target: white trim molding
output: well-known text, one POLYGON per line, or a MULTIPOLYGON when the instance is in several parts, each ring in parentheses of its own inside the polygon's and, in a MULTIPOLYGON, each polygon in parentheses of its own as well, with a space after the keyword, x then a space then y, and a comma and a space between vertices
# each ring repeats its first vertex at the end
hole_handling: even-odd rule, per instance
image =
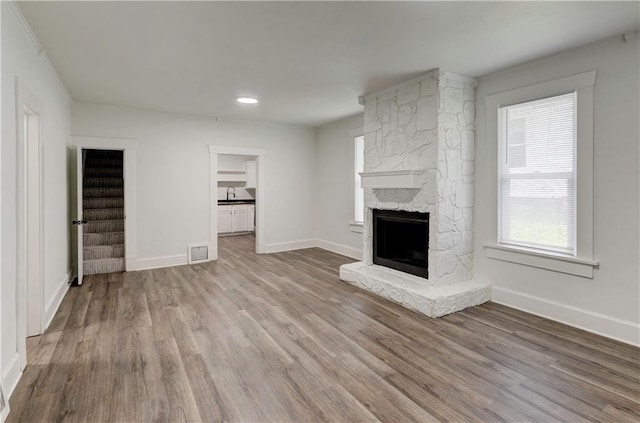
POLYGON ((178 255, 168 256, 143 259, 136 260, 136 270, 148 270, 152 269, 168 267, 184 265, 188 265, 188 258, 187 254, 182 254, 178 255))
MULTIPOLYGON (((0 411, 0 423, 4 422, 10 410, 10 406, 8 400, 8 396, 3 395, 5 391, 3 387, 4 385, 4 379, 2 373, 2 352, 0 347, 0 394, 1 398, 0 401, 3 401, 0 411)), ((0 82, 2 79, 2 59, 0 53, 0 82)), ((2 128, 2 106, 0 103, 0 128, 2 128)), ((4 339, 2 333, 2 326, 0 323, 0 339, 4 339)), ((2 9, 0 6, 0 26, 1 28, 2 16, 2 9)), ((2 302, 0 299, 0 316, 2 316, 2 302)), ((0 33, 0 46, 2 45, 2 41, 1 30, 0 33)), ((2 284, 1 282, 2 278, 0 276, 0 289, 1 289, 2 284)), ((1 248, 0 246, 0 257, 2 257, 1 248)), ((0 210, 2 209, 1 204, 1 198, 0 201, 0 210)), ((0 275, 2 274, 1 269, 0 270, 0 275)))
POLYGON ((302 249, 313 248, 317 246, 317 240, 313 239, 308 239, 306 240, 292 241, 273 243, 265 245, 265 253, 274 253, 290 251, 302 249))
POLYGON ((316 242, 316 247, 338 254, 342 255, 358 260, 362 260, 362 250, 344 245, 332 242, 326 240, 318 239, 316 242))
POLYGON ((120 138, 97 137, 91 136, 81 136, 73 135, 73 146, 82 146, 82 148, 105 150, 133 150, 137 148, 138 141, 134 139, 120 138))
POLYGON ((594 245, 594 192, 593 121, 594 105, 593 92, 596 79, 596 70, 587 72, 565 77, 486 96, 484 100, 486 110, 487 168, 488 186, 492 188, 488 190, 486 200, 489 205, 489 213, 492 218, 487 226, 487 243, 485 247, 487 257, 592 278, 594 269, 600 264, 593 259, 594 245), (538 250, 534 251, 498 244, 498 108, 505 106, 563 94, 576 91, 577 97, 577 127, 576 154, 577 170, 576 235, 576 255, 573 260, 561 259, 557 255, 538 250))
POLYGON ((640 346, 640 324, 593 312, 535 296, 494 286, 492 296, 492 301, 501 304, 574 327, 593 333, 636 346, 640 346))
MULTIPOLYGON (((359 249, 340 244, 325 240, 315 239, 307 239, 305 240, 289 241, 266 244, 262 246, 263 253, 266 254, 291 251, 310 248, 319 248, 355 259, 360 260, 363 252, 359 249)), ((160 268, 187 265, 189 265, 188 254, 176 255, 142 259, 138 259, 134 270, 148 270, 160 268)), ((205 243, 192 244, 195 245, 209 245, 205 243)), ((203 263, 210 260, 194 262, 197 263, 203 263)))
POLYGON ((24 369, 27 363, 26 350, 26 337, 42 333, 44 329, 44 236, 45 232, 44 185, 43 123, 46 118, 42 104, 37 98, 16 75, 15 80, 16 133, 17 146, 16 211, 17 220, 16 227, 16 293, 17 297, 16 308, 16 341, 20 358, 20 370, 24 369), (29 151, 29 139, 25 135, 25 117, 32 113, 37 116, 37 142, 36 163, 38 168, 36 221, 38 226, 35 232, 37 241, 31 243, 30 226, 35 223, 29 215, 33 212, 28 206, 33 197, 29 167, 33 165, 33 156, 29 151), (37 274, 35 280, 28 272, 37 268, 37 274), (36 244, 35 250, 32 244, 36 244))
POLYGON ((71 281, 73 277, 73 271, 71 268, 66 275, 65 275, 56 291, 56 294, 53 296, 45 307, 43 332, 47 329, 56 313, 66 294, 69 289, 71 281))
POLYGON ((593 278, 593 270, 599 266, 599 261, 580 259, 560 254, 556 255, 549 253, 541 253, 536 250, 531 250, 524 248, 495 244, 485 244, 483 247, 488 258, 549 270, 589 278, 593 278))
POLYGON ((209 175, 210 182, 209 189, 209 232, 210 260, 218 260, 218 200, 217 196, 218 176, 218 154, 251 156, 256 158, 256 200, 255 198, 256 220, 255 230, 256 240, 256 254, 262 254, 266 253, 266 245, 264 239, 266 219, 265 218, 266 189, 265 176, 265 165, 266 149, 253 147, 241 147, 217 145, 209 145, 210 164, 209 175))
POLYGON ((4 394, 4 390, 2 386, 0 384, 0 395, 2 395, 5 400, 5 407, 0 412, 0 423, 5 421, 10 411, 10 408, 8 400, 4 394))
POLYGON ((518 103, 524 101, 530 101, 577 90, 594 86, 597 71, 593 70, 588 72, 561 78, 510 90, 495 94, 489 95, 485 97, 485 107, 493 109, 518 103))
POLYGON ((6 397, 5 398, 8 402, 21 377, 22 373, 20 363, 20 355, 16 352, 11 358, 5 372, 2 373, 2 385, 5 390, 6 397))
POLYGON ((215 145, 209 145, 209 154, 220 154, 237 155, 260 156, 266 156, 266 149, 262 148, 248 147, 221 146, 215 145))

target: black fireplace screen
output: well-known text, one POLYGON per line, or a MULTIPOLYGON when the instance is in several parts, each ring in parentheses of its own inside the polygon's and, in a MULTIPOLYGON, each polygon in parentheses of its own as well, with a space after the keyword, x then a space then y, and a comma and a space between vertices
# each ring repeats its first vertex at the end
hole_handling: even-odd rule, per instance
POLYGON ((419 276, 428 278, 428 255, 429 233, 429 213, 383 210, 373 209, 373 263, 419 276))

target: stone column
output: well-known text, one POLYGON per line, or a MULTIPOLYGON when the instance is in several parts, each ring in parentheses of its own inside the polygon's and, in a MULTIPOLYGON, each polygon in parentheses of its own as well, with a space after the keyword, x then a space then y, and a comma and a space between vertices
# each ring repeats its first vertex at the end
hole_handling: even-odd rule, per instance
POLYGON ((365 189, 365 216, 363 232, 363 262, 372 264, 372 244, 371 209, 404 210, 430 213, 429 245, 429 285, 438 285, 467 280, 471 276, 472 254, 472 231, 475 88, 474 80, 434 69, 417 78, 364 97, 364 171, 424 170, 421 189, 365 189))

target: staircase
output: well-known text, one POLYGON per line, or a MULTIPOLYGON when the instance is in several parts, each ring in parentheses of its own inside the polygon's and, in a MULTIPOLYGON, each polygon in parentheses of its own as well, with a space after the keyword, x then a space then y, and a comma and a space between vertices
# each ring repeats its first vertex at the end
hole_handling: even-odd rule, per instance
POLYGON ((83 218, 88 222, 83 227, 83 274, 87 275, 118 272, 124 271, 124 190, 123 167, 123 151, 85 150, 86 154, 84 166, 83 187, 83 218))

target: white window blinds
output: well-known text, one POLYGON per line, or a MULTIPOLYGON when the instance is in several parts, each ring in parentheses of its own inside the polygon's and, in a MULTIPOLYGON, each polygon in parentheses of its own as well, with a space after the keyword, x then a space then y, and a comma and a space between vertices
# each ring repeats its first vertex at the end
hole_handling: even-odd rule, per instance
POLYGON ((361 186, 361 178, 358 172, 363 172, 364 166, 364 136, 358 136, 354 138, 354 148, 355 154, 354 167, 355 171, 354 180, 354 222, 361 223, 364 221, 364 192, 361 186))
POLYGON ((576 244, 576 93, 572 93, 499 108, 499 143, 500 147, 499 182, 499 243, 510 244, 563 253, 575 256, 576 244))

